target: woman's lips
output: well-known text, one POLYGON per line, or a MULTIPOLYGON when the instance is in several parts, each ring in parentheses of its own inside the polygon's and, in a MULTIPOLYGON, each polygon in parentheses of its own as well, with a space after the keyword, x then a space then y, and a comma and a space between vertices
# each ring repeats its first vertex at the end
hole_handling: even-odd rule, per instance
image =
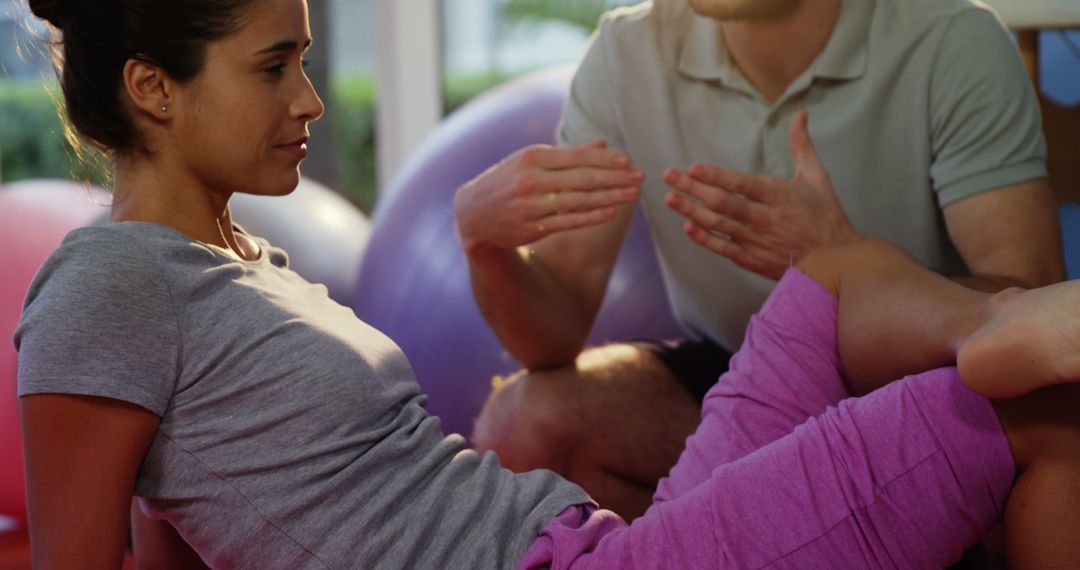
POLYGON ((283 145, 278 145, 276 148, 280 149, 298 159, 304 159, 307 155, 307 149, 306 140, 302 141, 298 141, 283 145))

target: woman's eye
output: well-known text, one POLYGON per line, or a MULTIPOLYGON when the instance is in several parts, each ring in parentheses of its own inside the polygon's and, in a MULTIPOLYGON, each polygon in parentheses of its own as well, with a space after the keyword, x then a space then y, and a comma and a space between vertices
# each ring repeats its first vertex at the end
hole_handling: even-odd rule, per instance
POLYGON ((273 76, 279 76, 283 75, 285 67, 286 67, 284 63, 280 63, 267 68, 263 71, 273 76))

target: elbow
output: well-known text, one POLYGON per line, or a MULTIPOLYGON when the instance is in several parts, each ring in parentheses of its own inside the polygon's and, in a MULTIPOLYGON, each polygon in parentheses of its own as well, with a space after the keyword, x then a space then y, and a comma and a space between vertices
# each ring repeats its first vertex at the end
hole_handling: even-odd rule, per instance
POLYGON ((535 349, 519 355, 515 355, 524 368, 530 372, 535 372, 560 368, 574 365, 577 357, 584 349, 586 339, 583 335, 581 338, 557 343, 552 343, 546 346, 534 346, 535 349))

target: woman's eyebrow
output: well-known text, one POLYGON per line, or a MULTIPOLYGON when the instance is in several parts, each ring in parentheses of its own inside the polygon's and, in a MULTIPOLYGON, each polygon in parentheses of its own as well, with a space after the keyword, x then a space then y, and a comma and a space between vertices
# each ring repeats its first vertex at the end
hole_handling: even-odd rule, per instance
MULTIPOLYGON (((270 46, 254 53, 253 56, 258 56, 270 53, 290 51, 295 50, 299 45, 297 41, 293 40, 283 40, 277 42, 270 46)), ((309 37, 304 44, 305 49, 311 44, 312 40, 309 37)))

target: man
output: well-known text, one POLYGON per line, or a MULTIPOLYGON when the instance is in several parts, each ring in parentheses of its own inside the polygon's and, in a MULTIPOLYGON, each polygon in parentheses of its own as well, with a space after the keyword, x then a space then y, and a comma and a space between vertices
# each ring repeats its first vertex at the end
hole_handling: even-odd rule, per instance
POLYGON ((479 306, 502 342, 527 370, 495 391, 478 420, 473 443, 497 450, 510 469, 553 468, 583 486, 601 504, 629 518, 645 511, 658 478, 672 465, 696 422, 701 397, 722 370, 723 353, 738 348, 749 315, 756 311, 781 272, 811 246, 840 239, 853 230, 900 244, 925 265, 976 288, 1033 287, 1064 278, 1054 199, 1045 181, 1044 148, 1036 100, 1007 32, 987 8, 963 0, 658 0, 606 15, 575 77, 559 134, 560 148, 533 147, 519 152, 460 189, 454 207, 479 306), (635 206, 640 201, 649 220, 672 307, 691 335, 708 343, 614 345, 582 351, 635 206))

